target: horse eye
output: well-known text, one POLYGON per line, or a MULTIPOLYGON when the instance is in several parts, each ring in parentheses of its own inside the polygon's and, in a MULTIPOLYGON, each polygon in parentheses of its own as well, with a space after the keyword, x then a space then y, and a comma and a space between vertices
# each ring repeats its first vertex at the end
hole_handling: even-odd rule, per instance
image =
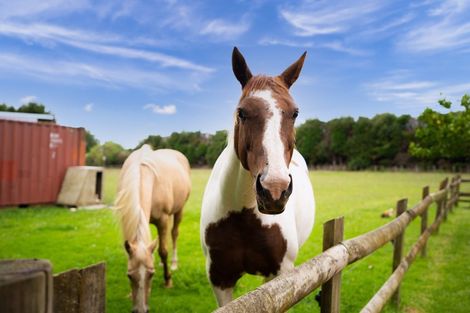
POLYGON ((295 112, 294 110, 293 117, 294 119, 298 117, 299 112, 297 109, 295 112))
POLYGON ((131 279, 132 279, 132 278, 131 274, 127 274, 128 278, 131 279))
POLYGON ((246 120, 247 116, 245 110, 241 108, 239 108, 237 112, 238 116, 239 119, 243 121, 246 120))

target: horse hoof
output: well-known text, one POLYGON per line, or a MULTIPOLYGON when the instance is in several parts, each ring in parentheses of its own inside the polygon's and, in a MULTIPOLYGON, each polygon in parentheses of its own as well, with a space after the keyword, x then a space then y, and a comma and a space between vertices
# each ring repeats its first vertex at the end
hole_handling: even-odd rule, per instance
POLYGON ((178 267, 177 263, 172 263, 170 268, 171 268, 172 271, 174 271, 178 269, 178 267))
POLYGON ((173 286, 172 280, 171 279, 167 281, 165 281, 165 283, 164 287, 167 288, 172 288, 173 286))

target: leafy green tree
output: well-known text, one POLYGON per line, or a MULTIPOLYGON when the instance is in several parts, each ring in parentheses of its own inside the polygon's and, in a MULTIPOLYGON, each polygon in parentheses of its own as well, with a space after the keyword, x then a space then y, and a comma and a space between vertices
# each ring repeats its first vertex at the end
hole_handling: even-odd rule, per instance
POLYGON ((87 165, 113 166, 118 166, 122 164, 130 153, 128 150, 126 150, 120 145, 111 141, 107 141, 102 145, 97 145, 91 148, 91 149, 87 156, 87 165))
POLYGON ((374 135, 372 131, 372 123, 370 119, 363 117, 359 117, 359 118, 354 125, 351 138, 349 141, 348 147, 349 153, 348 168, 352 170, 357 170, 364 169, 368 167, 372 164, 372 157, 371 159, 372 152, 374 135))
POLYGON ((50 114, 50 112, 46 110, 44 105, 39 103, 34 102, 30 102, 26 104, 24 104, 17 109, 16 110, 13 106, 9 106, 5 104, 0 104, 0 111, 15 112, 28 113, 49 114, 50 114))
POLYGON ((317 119, 309 119, 301 125, 296 129, 296 146, 298 150, 304 157, 308 165, 312 165, 322 163, 325 158, 325 150, 322 144, 324 133, 324 123, 317 119))
POLYGON ((213 166, 218 157, 225 147, 226 147, 227 143, 227 131, 217 131, 214 135, 209 138, 209 141, 206 153, 205 158, 209 166, 213 166))
POLYGON ((207 164, 205 157, 208 146, 208 136, 203 134, 199 132, 183 132, 179 133, 175 132, 170 135, 166 140, 166 144, 168 148, 172 148, 181 152, 187 157, 191 165, 199 165, 199 166, 207 164))
POLYGON ((326 151, 326 156, 330 163, 337 164, 343 164, 347 162, 348 156, 348 142, 351 136, 354 125, 354 119, 350 117, 344 117, 340 118, 334 119, 326 123, 326 128, 324 140, 324 144, 326 151))
POLYGON ((99 145, 99 141, 96 138, 90 131, 86 130, 85 131, 86 149, 87 154, 91 149, 92 148, 97 145, 99 145))
MULTIPOLYGON (((470 96, 466 93, 461 99, 460 105, 464 108, 461 111, 441 113, 428 108, 419 116, 418 120, 419 124, 415 134, 415 138, 410 145, 410 153, 414 156, 420 159, 434 162, 440 159, 455 162, 466 162, 470 161, 470 96)), ((452 103, 445 99, 437 101, 444 109, 451 109, 452 103)))
POLYGON ((7 104, 2 103, 1 105, 0 103, 0 111, 7 112, 16 112, 16 109, 14 107, 6 105, 7 104))
POLYGON ((151 146, 154 150, 158 149, 162 149, 167 147, 167 145, 164 137, 163 137, 159 135, 149 135, 147 138, 140 142, 136 148, 134 149, 138 149, 141 147, 145 144, 147 144, 151 146))
POLYGON ((17 112, 30 113, 49 114, 50 114, 50 112, 46 110, 44 105, 39 103, 34 102, 30 102, 26 104, 24 104, 17 109, 17 112))

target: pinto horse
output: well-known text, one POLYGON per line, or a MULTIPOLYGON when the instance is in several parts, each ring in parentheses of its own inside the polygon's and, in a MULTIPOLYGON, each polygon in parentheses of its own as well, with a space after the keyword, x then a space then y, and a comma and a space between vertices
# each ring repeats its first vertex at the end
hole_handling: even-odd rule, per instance
POLYGON ((149 222, 155 225, 158 231, 158 251, 163 267, 163 273, 166 287, 172 287, 171 273, 168 268, 167 259, 168 255, 167 246, 167 238, 171 224, 171 217, 173 217, 173 226, 171 230, 173 245, 171 270, 177 269, 177 247, 178 227, 182 217, 184 205, 188 198, 191 190, 190 171, 189 163, 186 157, 178 151, 167 149, 153 151, 147 144, 134 152, 126 159, 120 174, 118 193, 115 204, 115 208, 120 220, 125 241, 124 246, 128 256, 128 263, 127 272, 132 288, 133 312, 138 313, 148 312, 148 299, 150 295, 152 277, 155 271, 154 266, 153 252, 157 246, 157 240, 152 241, 149 226, 149 222))
POLYGON ((206 187, 203 199, 200 225, 202 246, 206 259, 206 270, 219 306, 222 306, 232 300, 232 291, 239 278, 245 273, 260 274, 269 279, 281 273, 292 269, 299 249, 309 236, 313 227, 315 206, 313 192, 305 160, 295 148, 295 131, 294 124, 298 113, 298 109, 288 90, 299 76, 306 53, 277 77, 253 76, 242 54, 234 47, 232 61, 233 71, 242 88, 242 94, 236 110, 234 130, 229 137, 228 144, 217 160, 206 187))

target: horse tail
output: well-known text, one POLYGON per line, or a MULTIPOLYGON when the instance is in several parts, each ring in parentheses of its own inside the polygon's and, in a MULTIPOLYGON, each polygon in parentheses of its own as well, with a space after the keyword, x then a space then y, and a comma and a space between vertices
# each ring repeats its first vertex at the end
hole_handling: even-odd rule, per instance
MULTIPOLYGON (((151 238, 148 219, 146 217, 141 204, 140 194, 141 182, 141 167, 146 166, 150 168, 155 175, 155 171, 150 165, 148 161, 150 157, 149 155, 152 151, 148 144, 144 146, 130 155, 126 161, 126 163, 121 172, 119 183, 119 191, 116 198, 114 208, 120 222, 124 239, 130 241, 134 241, 138 239, 142 239, 148 243, 151 238)), ((152 197, 150 192, 148 196, 152 197)))

